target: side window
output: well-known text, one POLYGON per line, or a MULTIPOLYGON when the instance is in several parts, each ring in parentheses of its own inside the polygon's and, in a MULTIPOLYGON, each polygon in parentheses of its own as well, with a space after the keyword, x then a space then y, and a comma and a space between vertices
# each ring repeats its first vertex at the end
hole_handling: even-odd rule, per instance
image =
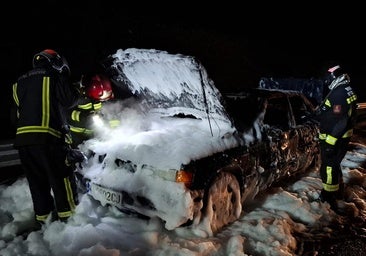
POLYGON ((290 98, 290 102, 295 120, 297 126, 303 123, 306 119, 302 118, 307 115, 309 112, 309 110, 307 106, 301 97, 297 96, 295 96, 290 98))
POLYGON ((288 112, 289 114, 288 103, 287 98, 283 97, 281 98, 276 98, 268 100, 268 102, 264 119, 264 124, 267 124, 274 127, 286 130, 289 129, 289 119, 288 112))
POLYGON ((233 117, 236 128, 241 132, 244 132, 253 127, 253 124, 258 117, 262 106, 260 100, 254 95, 251 95, 243 97, 226 97, 225 101, 226 103, 226 107, 232 118, 233 117))

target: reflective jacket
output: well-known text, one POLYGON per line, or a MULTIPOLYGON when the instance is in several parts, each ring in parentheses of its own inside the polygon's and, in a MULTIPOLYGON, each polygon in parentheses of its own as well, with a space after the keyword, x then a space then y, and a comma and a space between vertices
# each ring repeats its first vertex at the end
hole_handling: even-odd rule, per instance
POLYGON ((103 113, 102 107, 107 102, 95 101, 88 98, 83 98, 85 99, 80 100, 78 105, 72 109, 71 114, 67 117, 69 118, 70 130, 72 132, 72 136, 76 143, 77 144, 84 140, 94 137, 95 126, 93 117, 98 116, 102 122, 104 122, 107 128, 115 128, 120 125, 119 119, 113 116, 109 113, 103 113))
POLYGON ((68 81, 66 77, 60 74, 42 68, 38 68, 30 71, 18 78, 17 82, 13 84, 13 96, 15 108, 15 116, 11 119, 15 122, 16 132, 14 147, 25 145, 55 143, 64 143, 65 139, 66 115, 65 111, 77 104, 78 96, 78 92, 68 81))
POLYGON ((353 129, 355 121, 357 97, 355 93, 349 83, 349 80, 343 80, 338 86, 331 90, 324 100, 322 105, 320 107, 320 114, 318 118, 320 122, 320 130, 319 139, 324 140, 329 144, 335 145, 338 139, 343 137, 344 138, 351 137, 353 133, 353 129))
POLYGON ((70 129, 73 133, 78 135, 76 136, 81 136, 85 139, 91 138, 93 135, 93 123, 92 116, 98 114, 102 107, 102 102, 97 101, 93 101, 87 98, 83 98, 85 99, 80 100, 78 105, 73 108, 70 115, 68 117, 69 119, 70 129))

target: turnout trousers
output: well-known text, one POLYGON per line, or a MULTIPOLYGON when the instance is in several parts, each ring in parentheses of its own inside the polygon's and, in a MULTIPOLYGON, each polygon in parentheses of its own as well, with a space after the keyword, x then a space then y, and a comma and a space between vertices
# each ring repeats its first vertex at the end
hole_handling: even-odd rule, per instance
POLYGON ((65 220, 71 216, 78 202, 76 183, 73 167, 66 166, 65 162, 66 152, 63 145, 57 144, 45 145, 36 145, 22 146, 18 148, 20 158, 29 186, 33 203, 34 211, 36 216, 36 220, 40 222, 45 222, 49 215, 53 212, 57 212, 58 219, 65 220))
POLYGON ((330 192, 335 192, 339 190, 339 186, 342 181, 342 176, 341 163, 343 159, 347 152, 349 141, 350 143, 350 137, 346 138, 340 138, 335 145, 334 151, 332 155, 327 155, 324 148, 326 143, 324 140, 320 140, 321 154, 321 161, 320 174, 322 181, 324 190, 330 192))

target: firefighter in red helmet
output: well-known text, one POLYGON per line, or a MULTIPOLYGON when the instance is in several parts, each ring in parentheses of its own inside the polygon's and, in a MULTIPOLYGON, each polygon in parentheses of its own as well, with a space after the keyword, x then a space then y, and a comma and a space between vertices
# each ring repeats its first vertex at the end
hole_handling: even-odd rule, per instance
MULTIPOLYGON (((102 109, 102 105, 107 101, 114 99, 114 95, 111 82, 109 78, 106 75, 98 73, 99 74, 87 75, 82 76, 80 83, 80 87, 83 88, 84 95, 77 106, 73 108, 69 117, 70 130, 71 132, 73 143, 73 147, 75 148, 84 141, 94 137, 94 133, 93 118, 99 117, 102 109)), ((109 125, 112 127, 116 126, 117 120, 110 120, 111 124, 109 125)))
POLYGON ((114 98, 113 89, 112 91, 111 81, 105 76, 101 74, 97 74, 91 77, 83 77, 82 80, 82 84, 85 85, 85 90, 86 96, 93 100, 103 102, 114 98))

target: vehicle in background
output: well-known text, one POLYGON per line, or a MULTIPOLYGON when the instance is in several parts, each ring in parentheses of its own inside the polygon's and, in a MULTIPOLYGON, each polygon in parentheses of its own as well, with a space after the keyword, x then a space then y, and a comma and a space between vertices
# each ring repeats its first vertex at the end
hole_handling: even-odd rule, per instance
POLYGON ((292 77, 290 78, 286 78, 262 77, 259 81, 258 87, 261 88, 268 89, 289 90, 301 92, 307 99, 311 101, 313 105, 318 106, 322 101, 324 97, 325 90, 328 88, 324 84, 324 79, 311 77, 312 78, 296 78, 292 77))

